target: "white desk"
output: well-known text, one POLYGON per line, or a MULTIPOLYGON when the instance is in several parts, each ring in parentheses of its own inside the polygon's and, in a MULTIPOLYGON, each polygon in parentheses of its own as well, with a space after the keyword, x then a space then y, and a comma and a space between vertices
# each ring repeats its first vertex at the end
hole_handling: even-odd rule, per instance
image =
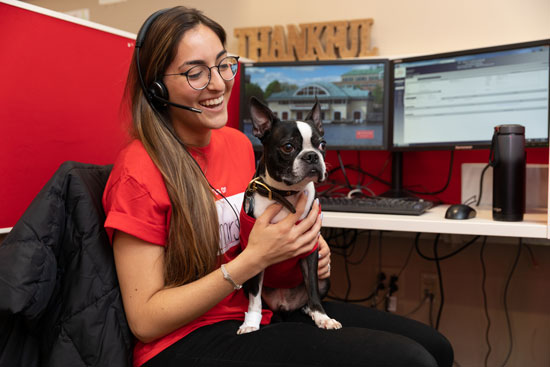
MULTIPOLYGON (((328 227, 396 231, 458 234, 481 235, 511 237, 540 238, 546 239, 548 235, 547 218, 547 213, 525 213, 523 222, 503 222, 493 221, 491 209, 477 209, 476 218, 465 220, 449 220, 444 218, 444 214, 449 205, 439 205, 419 216, 376 214, 344 213, 323 211, 323 226, 328 227)), ((12 228, 0 228, 0 234, 7 234, 12 228)))
POLYGON ((0 228, 0 235, 9 233, 11 231, 12 227, 8 227, 10 228, 0 228))
POLYGON ((396 231, 457 234, 481 235, 511 237, 540 238, 546 239, 548 235, 547 218, 547 213, 528 213, 524 215, 524 220, 520 222, 501 222, 492 220, 492 211, 487 209, 477 209, 477 214, 475 218, 466 220, 453 220, 445 219, 444 214, 449 205, 439 205, 419 216, 376 214, 368 214, 333 212, 323 211, 323 226, 328 227, 396 231))

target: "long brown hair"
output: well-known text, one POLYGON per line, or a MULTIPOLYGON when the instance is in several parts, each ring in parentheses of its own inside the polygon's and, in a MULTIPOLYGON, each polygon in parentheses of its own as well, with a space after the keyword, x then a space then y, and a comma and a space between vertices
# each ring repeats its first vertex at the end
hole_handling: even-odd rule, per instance
MULTIPOLYGON (((126 100, 131 103, 132 119, 132 135, 141 141, 149 155, 162 174, 172 206, 172 211, 168 239, 164 259, 164 277, 166 286, 176 286, 190 282, 206 275, 216 267, 219 244, 219 226, 215 200, 209 184, 199 167, 175 134, 169 114, 166 110, 153 108, 148 101, 140 84, 135 51, 126 86, 126 100)), ((155 80, 161 80, 164 73, 177 54, 177 47, 185 32, 201 24, 213 30, 224 46, 226 41, 226 34, 221 26, 197 10, 178 6, 170 9, 157 16, 148 29, 138 54, 141 73, 145 86, 150 86, 155 80)))

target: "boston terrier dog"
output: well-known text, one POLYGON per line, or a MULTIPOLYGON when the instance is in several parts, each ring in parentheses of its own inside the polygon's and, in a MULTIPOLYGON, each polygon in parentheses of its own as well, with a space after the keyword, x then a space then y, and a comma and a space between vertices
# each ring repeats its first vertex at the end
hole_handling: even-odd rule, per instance
MULTIPOLYGON (((302 192, 307 195, 306 209, 300 220, 307 216, 315 198, 314 182, 320 182, 326 179, 327 173, 324 159, 326 143, 323 138, 324 132, 321 120, 320 106, 317 100, 304 121, 280 121, 271 110, 253 96, 250 101, 250 111, 253 127, 253 134, 262 142, 264 150, 254 178, 247 187, 241 214, 241 247, 245 247, 248 240, 248 234, 254 223, 267 207, 277 201, 284 206, 271 222, 275 223, 286 217, 290 212, 295 213, 295 206, 302 192)), ((313 251, 300 258, 292 259, 271 266, 244 284, 249 300, 248 312, 245 313, 245 320, 238 330, 238 334, 248 333, 259 329, 262 316, 262 298, 271 310, 285 312, 300 309, 311 317, 319 328, 332 329, 340 329, 342 324, 326 315, 320 300, 328 291, 329 284, 328 279, 318 280, 317 272, 318 264, 318 250, 316 246, 313 251)))

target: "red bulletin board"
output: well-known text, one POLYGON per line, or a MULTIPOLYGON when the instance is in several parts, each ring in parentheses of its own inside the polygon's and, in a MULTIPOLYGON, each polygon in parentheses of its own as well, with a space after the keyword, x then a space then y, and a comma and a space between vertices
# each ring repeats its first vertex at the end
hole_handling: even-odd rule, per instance
MULTIPOLYGON (((122 146, 127 142, 127 132, 121 121, 121 100, 128 70, 135 44, 135 35, 74 18, 42 8, 16 1, 0 1, 0 229, 12 227, 36 195, 62 162, 69 160, 98 164, 111 164, 122 146)), ((238 128, 239 108, 239 78, 237 78, 229 108, 229 126, 238 128)))
POLYGON ((0 2, 0 221, 0 228, 12 227, 37 193, 62 162, 69 160, 99 164, 110 164, 126 140, 126 133, 120 122, 120 103, 134 44, 134 39, 55 17, 41 12, 40 8, 24 4, 20 7, 10 2, 0 2))

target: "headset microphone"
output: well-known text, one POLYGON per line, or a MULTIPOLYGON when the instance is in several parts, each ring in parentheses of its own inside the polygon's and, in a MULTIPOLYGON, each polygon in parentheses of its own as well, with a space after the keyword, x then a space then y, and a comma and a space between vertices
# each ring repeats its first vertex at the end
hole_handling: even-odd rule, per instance
POLYGON ((200 109, 175 103, 163 98, 158 96, 154 94, 152 94, 151 98, 161 102, 162 103, 166 105, 170 105, 179 108, 187 110, 198 113, 202 113, 202 110, 200 109))

